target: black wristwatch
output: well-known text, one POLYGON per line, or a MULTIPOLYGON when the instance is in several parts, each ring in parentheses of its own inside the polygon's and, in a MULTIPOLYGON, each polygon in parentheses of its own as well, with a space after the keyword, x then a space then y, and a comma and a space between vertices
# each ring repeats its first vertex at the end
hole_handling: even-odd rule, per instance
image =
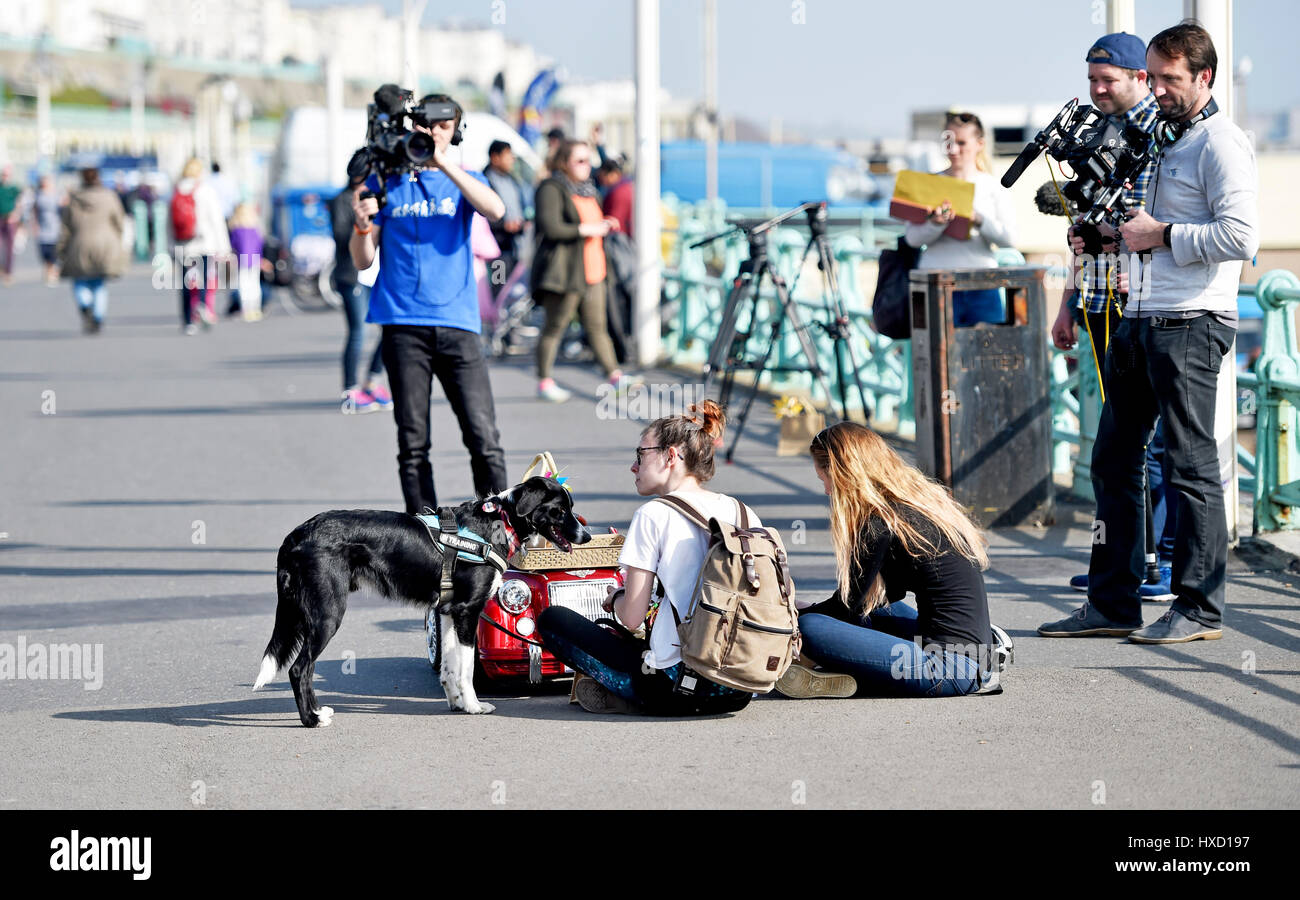
POLYGON ((1172 233, 1173 224, 1167 224, 1163 231, 1162 242, 1164 246, 1172 248, 1172 233))

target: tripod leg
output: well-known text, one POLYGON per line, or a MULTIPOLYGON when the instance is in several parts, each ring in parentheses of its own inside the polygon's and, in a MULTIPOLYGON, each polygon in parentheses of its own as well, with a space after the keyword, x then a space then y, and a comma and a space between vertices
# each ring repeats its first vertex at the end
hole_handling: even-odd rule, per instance
POLYGON ((850 320, 843 307, 833 255, 826 237, 822 234, 817 241, 820 268, 823 274, 824 284, 827 290, 827 304, 835 323, 834 343, 836 364, 844 419, 848 421, 847 394, 843 355, 847 355, 854 382, 857 388, 864 419, 870 423, 872 413, 862 381, 856 358, 852 349, 850 320))
POLYGON ((707 396, 716 373, 728 367, 728 359, 731 354, 731 346, 734 341, 739 313, 739 308, 745 294, 753 282, 750 260, 743 263, 725 302, 722 318, 705 367, 703 392, 707 396))
MULTIPOLYGON (((734 436, 725 458, 728 463, 732 462, 736 447, 745 428, 751 409, 760 389, 762 375, 766 370, 771 354, 779 342, 785 319, 778 315, 773 321, 770 331, 768 344, 761 358, 754 369, 754 383, 736 424, 734 436)), ((756 287, 761 285, 762 270, 760 272, 756 287)))
POLYGON ((820 364, 818 352, 804 325, 799 318, 797 310, 784 283, 776 273, 771 273, 774 288, 781 303, 784 317, 791 325, 809 367, 810 374, 826 396, 828 412, 834 415, 833 395, 824 371, 820 364))

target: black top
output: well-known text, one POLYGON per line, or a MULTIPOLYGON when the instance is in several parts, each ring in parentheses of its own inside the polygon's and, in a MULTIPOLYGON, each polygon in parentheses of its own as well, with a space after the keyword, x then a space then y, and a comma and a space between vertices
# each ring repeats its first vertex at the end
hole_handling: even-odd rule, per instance
POLYGON ((353 263, 349 248, 349 244, 353 231, 354 215, 352 209, 352 191, 346 188, 329 201, 328 205, 335 244, 335 268, 332 276, 338 290, 348 290, 358 282, 358 271, 353 263))
POLYGON ((838 591, 829 599, 801 612, 824 614, 859 625, 867 591, 878 572, 883 576, 887 601, 901 600, 909 591, 915 594, 921 645, 991 645, 990 621, 983 578, 978 568, 958 551, 929 518, 906 507, 900 507, 900 513, 939 549, 935 556, 911 556, 882 520, 873 517, 864 527, 857 556, 851 570, 850 587, 852 602, 846 606, 840 599, 838 591))

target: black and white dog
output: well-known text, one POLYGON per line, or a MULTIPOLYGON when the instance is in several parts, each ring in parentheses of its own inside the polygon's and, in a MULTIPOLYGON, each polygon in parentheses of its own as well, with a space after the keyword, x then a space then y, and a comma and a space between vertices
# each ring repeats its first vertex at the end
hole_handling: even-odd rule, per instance
MULTIPOLYGON (((451 596, 442 596, 440 589, 445 548, 435 543, 429 529, 419 518, 403 513, 373 510, 336 510, 318 514, 289 533, 279 550, 277 579, 278 599, 274 628, 253 690, 263 686, 287 665, 302 724, 309 727, 330 725, 333 709, 319 706, 311 686, 316 661, 340 625, 349 594, 364 585, 393 600, 428 609, 436 605, 441 617, 442 646, 440 679, 450 706, 471 714, 492 713, 494 706, 479 701, 472 686, 479 615, 502 581, 497 567, 460 561, 454 566, 451 596)), ((509 558, 521 542, 538 533, 565 551, 591 540, 591 534, 573 512, 570 493, 553 478, 533 477, 501 494, 464 503, 455 508, 456 523, 485 540, 502 560, 509 558)))

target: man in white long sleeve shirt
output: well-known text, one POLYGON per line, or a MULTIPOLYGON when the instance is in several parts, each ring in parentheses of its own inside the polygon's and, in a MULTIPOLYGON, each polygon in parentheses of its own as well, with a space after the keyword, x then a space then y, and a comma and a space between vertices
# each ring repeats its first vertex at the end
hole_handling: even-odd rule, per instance
POLYGON ((1157 166, 1145 209, 1133 211, 1120 231, 1127 250, 1146 259, 1131 269, 1129 300, 1106 359, 1107 403, 1103 408, 1092 460, 1093 483, 1105 539, 1093 544, 1087 604, 1066 619, 1039 627, 1044 636, 1128 635, 1133 642, 1162 644, 1221 638, 1228 536, 1214 431, 1218 372, 1234 338, 1237 324, 1236 297, 1242 262, 1258 250, 1257 174, 1253 150, 1245 134, 1217 109, 1210 92, 1219 62, 1209 35, 1201 27, 1187 22, 1159 33, 1148 46, 1147 69, 1162 117, 1156 128, 1157 166), (1177 523, 1172 572, 1173 605, 1159 620, 1143 628, 1138 588, 1142 570, 1142 454, 1157 413, 1164 419, 1167 476, 1177 491, 1177 523))
MULTIPOLYGON (((997 266, 995 246, 1013 247, 1015 239, 1015 218, 1010 195, 990 172, 985 153, 984 129, 978 117, 970 113, 950 113, 945 126, 944 143, 951 167, 942 174, 973 182, 975 186, 971 229, 968 239, 960 240, 944 233, 953 218, 953 212, 946 203, 932 212, 927 221, 907 225, 905 241, 914 248, 924 248, 917 269, 983 268, 997 266)), ((954 326, 970 326, 982 321, 999 322, 1005 319, 1001 290, 957 291, 954 296, 954 326)))

